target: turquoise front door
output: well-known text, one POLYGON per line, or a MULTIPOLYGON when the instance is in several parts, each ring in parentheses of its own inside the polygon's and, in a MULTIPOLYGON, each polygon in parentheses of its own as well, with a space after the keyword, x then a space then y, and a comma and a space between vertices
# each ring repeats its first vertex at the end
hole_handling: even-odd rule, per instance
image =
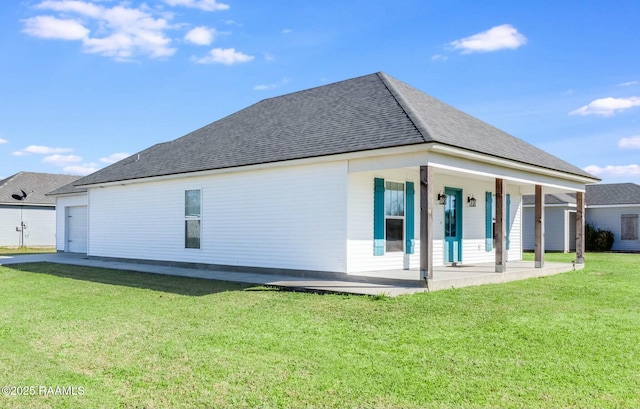
POLYGON ((445 188, 446 201, 444 208, 445 250, 445 262, 462 262, 462 190, 453 188, 445 188))

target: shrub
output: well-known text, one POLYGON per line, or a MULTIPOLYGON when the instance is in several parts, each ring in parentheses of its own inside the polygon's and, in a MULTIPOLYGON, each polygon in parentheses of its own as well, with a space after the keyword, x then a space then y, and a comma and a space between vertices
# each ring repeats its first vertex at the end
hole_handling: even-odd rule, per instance
POLYGON ((611 231, 600 229, 598 229, 590 224, 586 224, 585 229, 585 243, 587 251, 610 251, 613 245, 614 241, 614 235, 611 231))

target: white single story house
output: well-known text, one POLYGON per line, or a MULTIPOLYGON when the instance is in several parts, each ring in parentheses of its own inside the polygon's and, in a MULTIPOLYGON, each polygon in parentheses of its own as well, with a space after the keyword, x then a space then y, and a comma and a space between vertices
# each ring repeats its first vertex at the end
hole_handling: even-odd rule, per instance
POLYGON ((56 227, 55 198, 46 196, 46 193, 77 180, 80 176, 27 172, 20 172, 0 181, 0 247, 49 247, 53 248, 56 244, 56 227))
MULTIPOLYGON (((640 185, 632 183, 607 184, 587 185, 585 196, 586 203, 585 214, 585 222, 596 228, 611 231, 614 235, 613 251, 640 251, 639 223, 640 209, 640 185)), ((548 194, 545 198, 545 249, 566 252, 575 251, 575 242, 576 232, 575 227, 576 199, 575 194, 548 194)), ((524 196, 523 201, 523 226, 525 234, 523 244, 524 250, 533 250, 534 244, 531 235, 525 233, 533 231, 534 217, 533 196, 524 196)))
MULTIPOLYGON (((70 243, 80 242, 88 256, 203 264, 227 268, 252 268, 300 271, 304 273, 362 275, 370 271, 414 269, 416 280, 432 278, 433 266, 494 262, 496 272, 506 271, 507 261, 522 259, 522 195, 557 192, 583 194, 587 185, 599 179, 568 163, 460 111, 384 73, 377 73, 276 97, 266 99, 172 141, 160 143, 87 176, 58 191, 58 251, 80 251, 70 243), (81 218, 85 227, 76 226, 81 218)), ((543 256, 536 255, 536 267, 543 264, 543 256)))

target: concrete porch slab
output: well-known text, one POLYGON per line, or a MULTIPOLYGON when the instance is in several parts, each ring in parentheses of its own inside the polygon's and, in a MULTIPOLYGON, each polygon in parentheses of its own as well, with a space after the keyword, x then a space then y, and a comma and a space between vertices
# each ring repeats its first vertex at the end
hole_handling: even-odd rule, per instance
MULTIPOLYGON (((535 268, 534 261, 509 261, 505 273, 495 273, 495 265, 491 263, 459 264, 455 266, 442 266, 434 267, 433 276, 427 283, 428 291, 488 284, 493 284, 538 277, 547 276, 583 268, 583 265, 575 265, 571 263, 562 263, 546 262, 543 268, 535 268)), ((353 276, 365 276, 372 280, 376 278, 382 280, 397 280, 410 285, 424 285, 424 280, 420 280, 420 272, 417 268, 408 270, 388 270, 357 273, 353 276)))
POLYGON ((536 269, 533 262, 514 261, 507 263, 507 273, 494 273, 494 263, 484 263, 471 265, 443 266, 434 269, 434 278, 426 283, 419 278, 420 274, 419 270, 394 270, 367 272, 356 275, 344 275, 342 279, 269 274, 250 272, 226 271, 196 268, 191 268, 90 258, 85 255, 62 253, 14 256, 0 256, 0 265, 7 265, 32 262, 47 262, 143 272, 148 273, 170 275, 246 283, 311 291, 368 295, 381 295, 394 296, 413 293, 487 284, 493 284, 530 278, 546 276, 573 270, 574 266, 569 263, 546 263, 544 268, 536 269))

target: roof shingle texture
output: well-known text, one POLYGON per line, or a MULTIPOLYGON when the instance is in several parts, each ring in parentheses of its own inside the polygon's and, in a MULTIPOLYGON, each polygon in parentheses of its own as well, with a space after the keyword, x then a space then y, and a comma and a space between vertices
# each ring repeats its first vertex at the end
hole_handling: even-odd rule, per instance
POLYGON ((434 142, 582 176, 594 178, 582 170, 500 130, 431 97, 383 73, 377 73, 264 100, 170 142, 161 143, 94 173, 78 181, 76 185, 86 185, 267 163, 434 142))
MULTIPOLYGON (((640 205, 640 185, 632 183, 618 183, 616 184, 602 184, 586 185, 585 201, 587 206, 606 205, 622 205, 627 204, 640 205)), ((576 195, 572 193, 569 194, 558 193, 554 194, 545 194, 545 204, 576 204, 576 195)), ((534 205, 534 195, 523 195, 523 205, 534 205)))
POLYGON ((65 185, 71 184, 81 178, 78 176, 29 172, 20 172, 0 181, 0 204, 5 205, 32 205, 30 206, 43 205, 48 206, 55 205, 55 197, 46 196, 46 194, 65 185), (11 196, 16 195, 22 196, 22 191, 28 195, 22 200, 17 200, 11 196))

